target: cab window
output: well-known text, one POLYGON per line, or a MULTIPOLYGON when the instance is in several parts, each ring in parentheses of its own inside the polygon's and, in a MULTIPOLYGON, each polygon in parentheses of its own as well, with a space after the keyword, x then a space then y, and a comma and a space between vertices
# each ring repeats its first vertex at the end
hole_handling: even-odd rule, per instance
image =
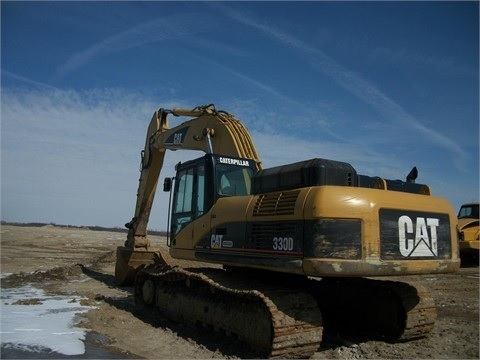
POLYGON ((196 217, 202 216, 206 209, 205 208, 205 165, 200 165, 197 170, 196 195, 197 200, 196 203, 196 217))
POLYGON ((471 205, 466 205, 462 206, 459 212, 458 217, 459 218, 479 218, 479 205, 477 204, 473 204, 471 205))
POLYGON ((177 233, 195 219, 203 215, 209 209, 205 209, 206 205, 205 196, 205 165, 199 163, 199 165, 180 170, 177 174, 176 179, 176 189, 174 199, 172 217, 172 233, 175 234, 177 233))
POLYGON ((174 213, 182 213, 191 212, 192 208, 192 199, 193 191, 194 175, 193 168, 180 172, 178 176, 178 187, 176 200, 174 209, 174 213))
POLYGON ((251 179, 253 175, 253 172, 251 168, 245 167, 234 166, 226 164, 217 164, 217 191, 219 195, 224 196, 228 196, 249 195, 251 191, 251 179))

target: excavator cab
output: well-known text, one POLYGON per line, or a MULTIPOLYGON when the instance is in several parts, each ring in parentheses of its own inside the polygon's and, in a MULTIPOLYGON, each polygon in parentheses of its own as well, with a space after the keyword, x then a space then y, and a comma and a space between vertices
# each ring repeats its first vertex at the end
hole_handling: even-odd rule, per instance
POLYGON ((207 154, 199 158, 176 165, 175 183, 170 185, 168 179, 165 183, 164 191, 173 191, 173 198, 170 222, 170 233, 174 240, 173 245, 176 245, 175 236, 195 220, 205 215, 212 207, 219 198, 225 197, 250 195, 252 187, 252 179, 256 171, 255 163, 251 160, 212 154, 207 154))

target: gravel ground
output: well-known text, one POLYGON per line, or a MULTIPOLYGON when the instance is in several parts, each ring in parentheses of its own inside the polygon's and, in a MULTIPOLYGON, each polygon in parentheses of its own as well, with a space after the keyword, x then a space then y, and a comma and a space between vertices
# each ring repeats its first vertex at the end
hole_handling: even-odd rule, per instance
MULTIPOLYGON (((80 316, 79 325, 92 331, 87 340, 87 352, 90 344, 107 350, 110 358, 153 358, 157 359, 192 358, 254 358, 259 356, 254 349, 247 349, 244 344, 224 335, 187 325, 172 322, 157 313, 139 315, 134 311, 133 288, 115 286, 114 278, 115 252, 116 247, 123 244, 126 234, 121 232, 94 231, 87 228, 59 227, 50 225, 36 226, 1 225, 1 289, 32 284, 50 294, 83 296, 82 304, 96 307, 80 316)), ((417 359, 434 358, 479 359, 479 273, 478 264, 472 264, 461 268, 458 274, 414 276, 406 278, 399 277, 394 280, 410 280, 422 282, 432 293, 438 309, 438 318, 433 332, 426 338, 400 343, 390 343, 358 338, 325 337, 320 348, 312 357, 319 359, 417 359)), ((151 236, 154 246, 164 249, 167 260, 172 261, 168 256, 165 237, 151 236)), ((9 357, 2 347, 2 357, 9 357)), ((28 307, 28 298, 24 303, 28 307)))

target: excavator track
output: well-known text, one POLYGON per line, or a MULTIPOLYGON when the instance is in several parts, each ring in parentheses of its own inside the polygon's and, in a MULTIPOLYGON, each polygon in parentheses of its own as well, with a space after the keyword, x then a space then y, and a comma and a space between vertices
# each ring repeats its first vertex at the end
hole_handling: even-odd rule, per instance
POLYGON ((421 285, 416 283, 385 280, 377 280, 361 278, 353 279, 324 279, 314 286, 313 290, 321 308, 324 319, 324 327, 330 331, 351 335, 362 334, 371 338, 382 339, 388 341, 407 341, 426 336, 433 329, 437 314, 435 303, 429 292, 421 285))
POLYGON ((267 357, 307 358, 317 351, 321 343, 323 330, 321 313, 316 301, 309 293, 286 287, 273 286, 256 280, 239 276, 233 276, 220 269, 190 269, 174 268, 160 271, 156 269, 148 268, 139 272, 136 279, 135 296, 137 304, 155 306, 167 317, 175 321, 206 325, 229 334, 233 334, 267 357))
POLYGON ((320 347, 325 326, 325 336, 332 337, 337 335, 389 341, 406 341, 426 336, 433 328, 437 313, 433 299, 426 289, 419 284, 386 280, 377 280, 362 278, 326 278, 321 280, 284 274, 281 285, 277 274, 260 273, 253 277, 251 272, 242 273, 237 271, 227 272, 221 269, 205 268, 175 268, 149 266, 137 274, 135 289, 135 301, 142 306, 155 306, 167 317, 178 322, 208 326, 228 335, 235 335, 265 357, 308 358, 320 347))

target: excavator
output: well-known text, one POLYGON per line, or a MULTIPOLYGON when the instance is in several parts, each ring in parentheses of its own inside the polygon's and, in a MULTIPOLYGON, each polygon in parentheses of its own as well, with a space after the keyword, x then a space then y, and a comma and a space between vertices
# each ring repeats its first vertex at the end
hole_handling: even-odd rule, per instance
POLYGON ((266 357, 310 357, 320 347, 324 330, 369 332, 386 341, 403 341, 426 336, 433 328, 437 313, 433 298, 421 283, 394 280, 399 276, 457 272, 460 265, 456 227, 456 212, 447 200, 432 195, 429 185, 416 183, 417 169, 413 168, 404 181, 359 174, 349 163, 319 158, 264 169, 247 128, 231 114, 217 109, 213 104, 188 109, 160 109, 154 113, 148 129, 141 161, 141 171, 134 217, 126 225, 128 232, 126 243, 117 248, 115 276, 118 285, 134 285, 135 301, 139 306, 156 308, 174 321, 203 325, 237 337, 266 357), (147 226, 166 150, 198 150, 204 153, 200 158, 176 164, 176 177, 166 177, 163 190, 170 193, 167 249, 172 259, 180 259, 193 266, 177 266, 170 264, 162 257, 160 249, 153 247, 147 233, 147 226), (188 117, 181 125, 169 128, 168 115, 188 117), (216 266, 194 266, 194 264, 212 264, 216 266))

